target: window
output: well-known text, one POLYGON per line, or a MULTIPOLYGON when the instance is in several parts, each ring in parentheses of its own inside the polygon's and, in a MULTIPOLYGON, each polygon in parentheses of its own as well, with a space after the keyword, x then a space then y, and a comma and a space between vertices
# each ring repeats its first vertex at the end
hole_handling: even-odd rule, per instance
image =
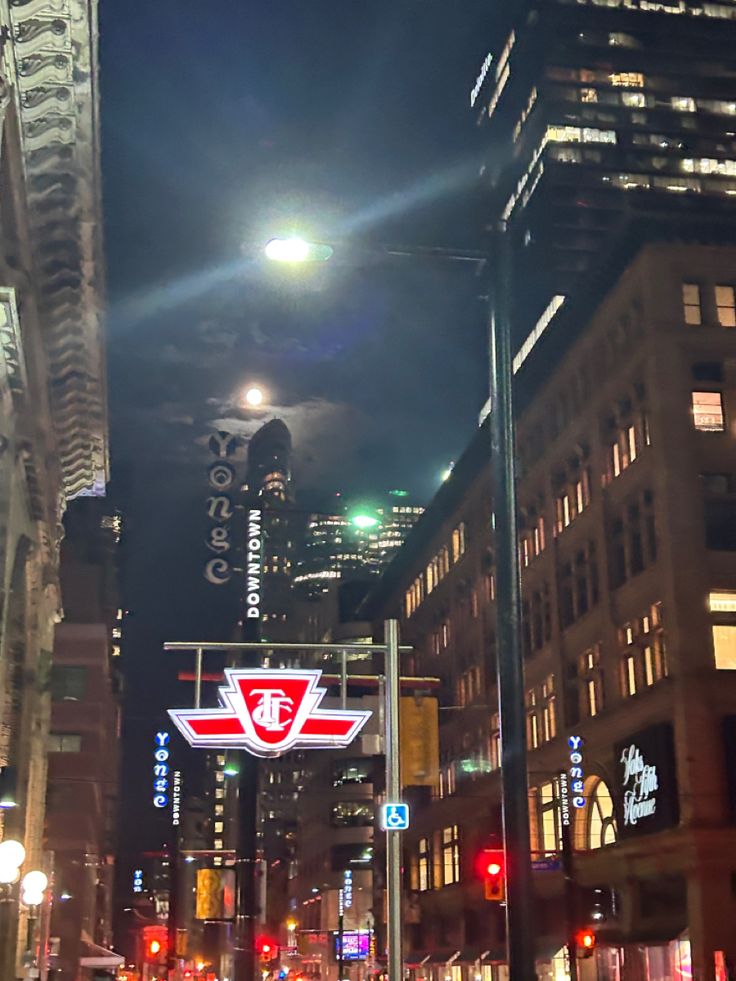
POLYGON ((464 553, 466 548, 465 524, 461 522, 454 530, 452 534, 452 559, 453 563, 457 562, 464 553))
POLYGON ((692 408, 693 420, 695 428, 701 431, 709 431, 716 432, 725 430, 725 421, 722 392, 694 391, 692 395, 692 408))
POLYGON ((336 763, 333 768, 333 776, 332 783, 333 787, 338 787, 346 785, 371 783, 371 760, 367 759, 347 760, 341 761, 336 763))
POLYGON ((443 885, 451 885, 460 881, 460 852, 459 827, 455 824, 442 830, 442 855, 443 885))
POLYGON ((549 675, 541 685, 528 690, 526 695, 527 715, 527 740, 530 749, 534 749, 555 737, 557 729, 555 687, 554 675, 549 675))
POLYGON ((579 659, 579 676, 581 680, 584 712, 589 717, 594 717, 602 710, 604 703, 603 670, 601 666, 601 647, 599 643, 585 651, 579 659))
POLYGON ((536 802, 537 846, 534 850, 540 852, 558 852, 562 846, 559 812, 559 804, 558 783, 556 779, 538 787, 535 794, 536 802))
POLYGON ((49 733, 47 747, 49 753, 76 753, 81 752, 81 735, 70 733, 49 733))
POLYGON ((683 97, 675 96, 671 98, 672 108, 678 111, 689 112, 695 112, 696 108, 694 99, 690 97, 683 97))
POLYGON ((736 297, 734 287, 730 286, 716 285, 715 290, 716 306, 718 322, 722 327, 736 327, 736 297))
POLYGON ((721 670, 736 670, 736 623, 732 624, 714 624, 712 630, 715 660, 715 668, 721 670))
POLYGON ((331 848, 331 867, 333 871, 342 871, 352 868, 366 868, 371 865, 373 854, 373 846, 369 843, 354 843, 335 844, 331 848))
POLYGON ((625 649, 621 664, 621 686, 624 697, 633 696, 643 688, 652 686, 668 675, 661 603, 654 603, 645 615, 623 626, 619 632, 620 643, 625 649))
POLYGON ((331 825, 336 828, 349 827, 368 827, 373 825, 374 814, 371 800, 363 801, 340 801, 332 804, 331 811, 331 825))
POLYGON ((594 850, 616 842, 617 838, 617 833, 613 802, 609 787, 602 779, 598 779, 591 788, 587 790, 587 806, 585 810, 587 818, 587 825, 585 835, 585 849, 594 850))
POLYGON ((431 888, 431 870, 430 847, 429 838, 419 838, 418 847, 418 887, 419 891, 425 891, 431 888))
POLYGON ((215 821, 214 828, 216 834, 222 834, 224 829, 224 825, 223 821, 217 820, 219 821, 215 821))
POLYGON ((77 701, 83 699, 85 694, 87 681, 87 668, 83 666, 69 665, 53 665, 51 676, 51 696, 53 701, 77 701))
POLYGON ((640 92, 623 92, 621 95, 623 105, 635 108, 645 108, 646 102, 644 94, 640 92))

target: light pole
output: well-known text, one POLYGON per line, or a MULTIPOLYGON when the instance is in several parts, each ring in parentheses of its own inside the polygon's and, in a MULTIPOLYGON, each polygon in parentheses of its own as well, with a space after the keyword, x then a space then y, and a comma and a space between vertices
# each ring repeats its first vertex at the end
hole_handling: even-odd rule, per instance
MULTIPOLYGON (((535 981, 535 945, 527 766, 525 700, 521 630, 520 577, 517 550, 518 546, 513 401, 513 376, 510 321, 511 255, 507 225, 503 221, 494 231, 490 253, 430 247, 380 247, 375 250, 382 256, 431 258, 482 265, 488 272, 488 335, 491 412, 490 419, 494 530, 496 557, 497 679, 501 737, 502 803, 504 843, 507 859, 507 895, 506 914, 509 981, 535 981)), ((287 239, 272 239, 263 250, 269 260, 289 263, 322 262, 333 256, 335 246, 324 243, 311 243, 293 236, 287 239)))

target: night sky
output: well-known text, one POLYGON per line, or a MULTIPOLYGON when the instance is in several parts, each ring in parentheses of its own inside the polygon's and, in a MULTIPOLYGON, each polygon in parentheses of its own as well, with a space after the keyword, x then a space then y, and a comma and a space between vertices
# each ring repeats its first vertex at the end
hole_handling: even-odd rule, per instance
POLYGON ((131 612, 126 637, 127 710, 123 798, 125 827, 137 811, 136 831, 125 834, 125 851, 154 844, 155 833, 140 816, 149 796, 148 744, 156 713, 167 701, 173 662, 161 652, 162 640, 221 636, 228 616, 221 596, 203 580, 206 435, 215 426, 250 432, 276 414, 293 430, 296 501, 308 505, 334 490, 363 495, 401 486, 426 503, 439 484, 439 473, 467 445, 486 395, 484 311, 473 269, 414 260, 376 261, 369 248, 383 242, 473 248, 481 246, 485 214, 478 190, 482 143, 468 99, 481 63, 500 40, 490 0, 154 0, 107 0, 101 4, 102 129, 109 315, 109 364, 113 495, 125 518, 124 601, 131 612), (267 267, 258 256, 262 242, 286 230, 344 244, 329 263, 295 273, 267 267), (272 406, 260 416, 241 410, 238 397, 249 382, 259 382, 272 394, 272 406))

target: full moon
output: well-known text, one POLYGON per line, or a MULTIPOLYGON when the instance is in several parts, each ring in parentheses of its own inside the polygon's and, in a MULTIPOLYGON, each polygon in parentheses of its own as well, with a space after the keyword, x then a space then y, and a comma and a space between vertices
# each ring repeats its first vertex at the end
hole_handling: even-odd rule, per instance
POLYGON ((245 400, 248 405, 252 407, 257 407, 263 404, 264 396, 263 390, 257 387, 250 387, 245 393, 245 400))

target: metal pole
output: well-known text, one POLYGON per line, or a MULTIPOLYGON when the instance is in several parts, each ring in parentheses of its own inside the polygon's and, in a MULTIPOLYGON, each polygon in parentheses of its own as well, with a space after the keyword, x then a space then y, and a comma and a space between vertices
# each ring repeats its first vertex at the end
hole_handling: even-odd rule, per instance
POLYGON ((201 708, 201 693, 202 679, 203 657, 203 649, 199 646, 196 651, 195 666, 195 687, 194 708, 201 708))
POLYGON ((344 649, 341 653, 341 708, 345 709, 347 705, 347 653, 344 649))
POLYGON ((560 805, 561 827, 561 851, 562 865, 565 881, 565 895, 568 941, 567 941, 569 977, 570 981, 578 981, 577 947, 576 934, 577 923, 576 910, 576 894, 573 865, 573 854, 572 827, 570 813, 568 773, 563 771, 558 775, 560 805))
POLYGON ((343 948, 344 940, 344 889, 340 888, 338 892, 338 981, 342 981, 344 956, 343 948))
MULTIPOLYGON (((386 732, 385 743, 386 779, 386 798, 388 803, 398 803, 401 799, 401 787, 399 737, 399 690, 400 686, 398 620, 385 620, 384 639, 386 644, 385 667, 386 689, 386 732)), ((388 962, 388 981, 403 981, 401 858, 402 844, 401 831, 387 830, 386 835, 387 934, 388 962)))
POLYGON ((493 488, 494 536, 496 555, 497 662, 503 796, 502 808, 505 851, 508 871, 506 916, 509 981, 535 981, 535 945, 526 752, 526 730, 520 600, 520 581, 517 548, 517 514, 515 472, 515 448, 512 387, 513 380, 510 327, 511 259, 505 222, 496 234, 489 307, 490 382, 491 396, 491 457, 493 488))

